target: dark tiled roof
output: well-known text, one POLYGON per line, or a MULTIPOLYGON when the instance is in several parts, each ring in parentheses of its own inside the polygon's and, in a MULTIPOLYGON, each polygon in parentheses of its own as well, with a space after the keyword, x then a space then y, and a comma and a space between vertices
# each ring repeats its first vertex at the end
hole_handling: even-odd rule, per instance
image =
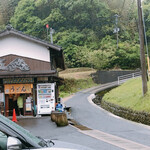
POLYGON ((9 24, 6 28, 6 30, 0 32, 0 38, 4 36, 11 35, 15 35, 19 37, 21 37, 25 39, 29 40, 42 45, 46 47, 51 51, 53 52, 51 53, 55 53, 59 55, 56 55, 54 59, 56 60, 56 64, 58 68, 65 69, 64 57, 62 47, 61 47, 57 45, 52 44, 48 42, 32 36, 25 34, 23 32, 13 29, 9 24))
POLYGON ((6 30, 0 32, 0 37, 2 37, 10 34, 19 36, 23 38, 27 39, 40 44, 49 47, 47 48, 51 48, 58 51, 61 51, 63 49, 59 46, 55 45, 48 42, 32 36, 25 34, 22 32, 14 29, 10 26, 8 26, 7 25, 6 30))
POLYGON ((55 70, 48 70, 42 71, 38 70, 40 71, 26 71, 22 72, 24 71, 20 72, 22 71, 16 72, 0 72, 0 78, 4 78, 17 77, 38 77, 43 76, 41 77, 46 76, 57 76, 57 71, 55 70))

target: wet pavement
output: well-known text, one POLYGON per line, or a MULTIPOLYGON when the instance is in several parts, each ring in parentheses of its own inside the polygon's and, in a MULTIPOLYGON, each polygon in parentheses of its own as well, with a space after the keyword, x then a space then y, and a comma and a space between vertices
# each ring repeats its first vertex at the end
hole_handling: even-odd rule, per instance
MULTIPOLYGON (((150 141, 149 143, 150 135, 150 127, 145 125, 126 120, 116 116, 102 109, 96 105, 92 103, 91 99, 94 95, 95 91, 99 90, 97 86, 95 89, 88 89, 77 93, 67 101, 65 101, 66 106, 71 107, 71 115, 76 122, 76 123, 86 127, 88 130, 80 130, 80 128, 76 128, 70 125, 63 127, 57 127, 55 123, 51 121, 50 116, 43 116, 39 118, 34 119, 30 118, 27 119, 23 118, 18 119, 18 124, 19 124, 37 136, 40 136, 46 139, 56 139, 68 142, 82 145, 97 150, 115 150, 128 149, 133 150, 144 149, 142 150, 150 149, 150 141)), ((101 90, 106 87, 102 87, 101 90)))
POLYGON ((119 150, 121 149, 116 147, 99 140, 91 137, 80 132, 78 131, 80 130, 70 125, 63 127, 57 127, 55 123, 51 121, 50 116, 43 116, 40 118, 33 118, 35 119, 29 118, 19 118, 17 124, 18 124, 22 126, 26 129, 33 133, 36 136, 40 136, 46 139, 55 139, 71 143, 82 145, 95 150, 109 150, 107 149, 115 150, 119 150))

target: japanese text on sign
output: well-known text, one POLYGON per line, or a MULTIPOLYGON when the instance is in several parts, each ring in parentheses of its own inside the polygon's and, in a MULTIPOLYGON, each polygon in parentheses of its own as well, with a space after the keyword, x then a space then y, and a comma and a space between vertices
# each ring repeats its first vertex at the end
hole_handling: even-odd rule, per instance
POLYGON ((9 85, 5 85, 5 94, 12 94, 27 93, 31 93, 32 91, 33 85, 31 84, 7 84, 9 85))

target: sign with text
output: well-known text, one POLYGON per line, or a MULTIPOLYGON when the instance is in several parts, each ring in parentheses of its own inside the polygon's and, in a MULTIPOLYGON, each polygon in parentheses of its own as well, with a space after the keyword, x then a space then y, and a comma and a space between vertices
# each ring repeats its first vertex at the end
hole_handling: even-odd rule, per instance
POLYGON ((27 93, 32 93, 33 84, 6 84, 8 85, 4 85, 5 90, 5 94, 12 94, 27 93))
POLYGON ((4 93, 0 93, 0 102, 4 102, 4 93))
POLYGON ((3 79, 3 83, 6 84, 21 84, 34 83, 34 79, 32 78, 11 78, 7 79, 3 79))
POLYGON ((32 111, 32 108, 31 103, 26 103, 26 111, 32 111))

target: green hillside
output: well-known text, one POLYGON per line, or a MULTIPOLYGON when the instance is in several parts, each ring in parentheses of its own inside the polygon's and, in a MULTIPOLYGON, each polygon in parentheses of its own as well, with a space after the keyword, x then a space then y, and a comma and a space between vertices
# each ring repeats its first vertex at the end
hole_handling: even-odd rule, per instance
MULTIPOLYGON (((116 68, 127 69, 133 69, 140 68, 139 41, 137 18, 137 4, 135 0, 66 0, 0 0, 0 30, 4 29, 5 25, 10 24, 16 29, 30 35, 35 36, 44 40, 50 41, 50 34, 49 36, 50 29, 46 30, 46 24, 49 24, 49 27, 54 29, 56 31, 53 35, 54 44, 60 45, 63 48, 66 66, 69 68, 84 67, 88 67, 96 69, 112 69, 116 68), (117 49, 116 28, 118 31, 118 40, 119 44, 117 49), (118 15, 118 18, 115 18, 116 14, 118 15)), ((150 32, 149 21, 150 13, 149 9, 150 1, 148 0, 143 0, 143 6, 148 42, 149 43, 150 36, 150 32)))
MULTIPOLYGON (((142 96, 142 83, 141 78, 136 78, 138 79, 132 79, 120 86, 112 90, 106 94, 105 94, 103 98, 104 100, 109 102, 123 107, 133 109, 131 110, 141 111, 150 112, 150 92, 149 90, 145 97, 142 96)), ((148 87, 150 90, 150 84, 148 81, 148 87)))

